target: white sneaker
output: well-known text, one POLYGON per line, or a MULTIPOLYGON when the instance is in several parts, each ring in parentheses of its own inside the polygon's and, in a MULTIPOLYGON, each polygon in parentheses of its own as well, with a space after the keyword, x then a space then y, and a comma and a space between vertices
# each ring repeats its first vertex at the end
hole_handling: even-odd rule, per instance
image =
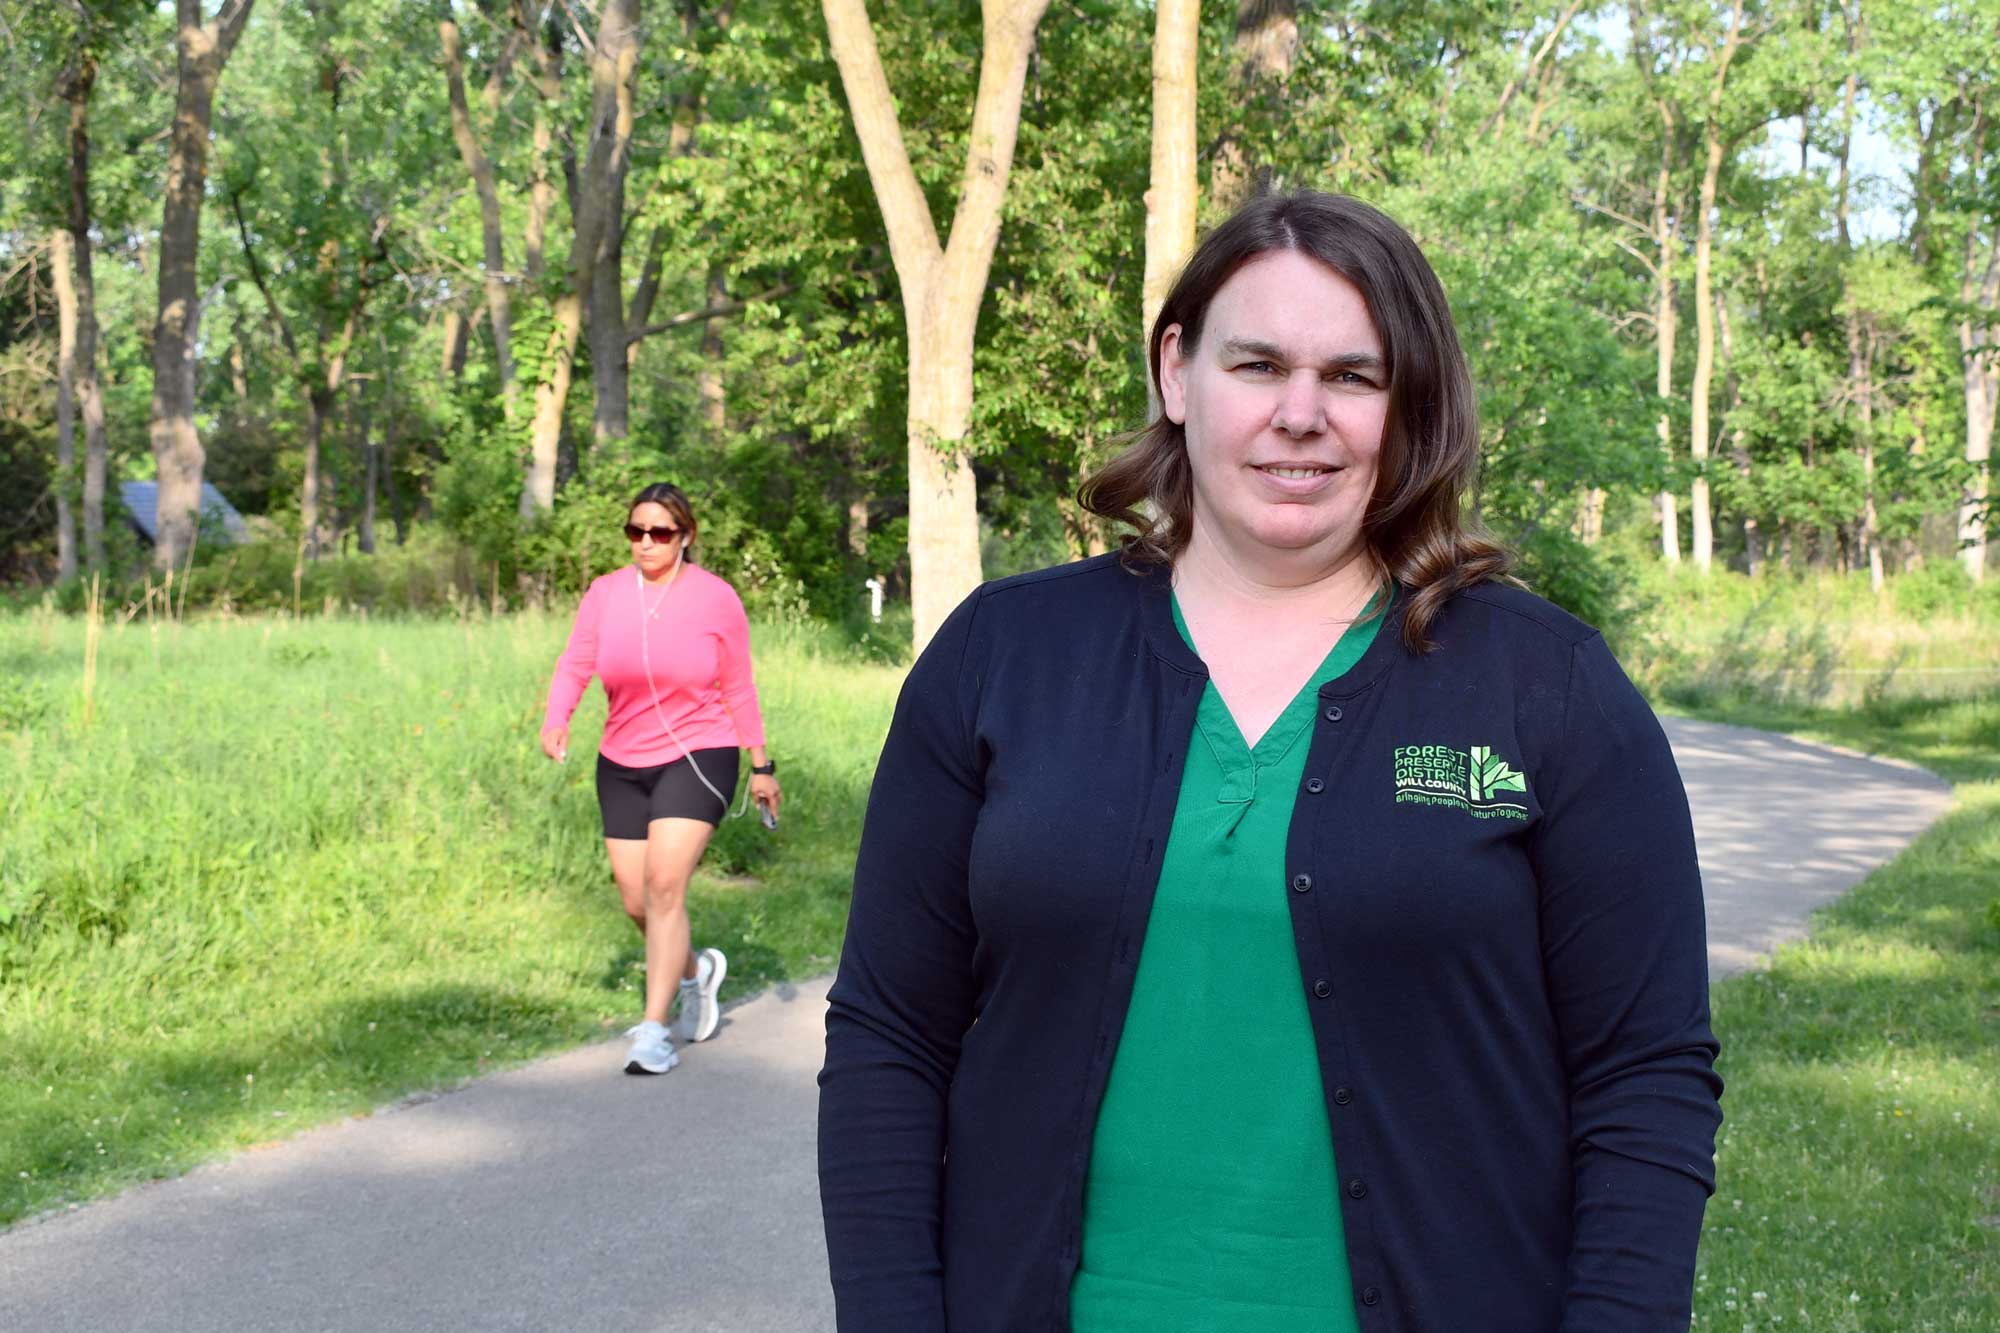
POLYGON ((720 1020, 718 993, 727 973, 727 959, 719 949, 705 948, 697 954, 697 977, 680 982, 679 1022, 687 1039, 698 1042, 705 1041, 714 1035, 720 1020))
POLYGON ((648 1021, 640 1024, 626 1032, 633 1040, 626 1059, 625 1070, 626 1074, 663 1074, 674 1068, 678 1061, 678 1053, 670 1039, 665 1025, 648 1021))

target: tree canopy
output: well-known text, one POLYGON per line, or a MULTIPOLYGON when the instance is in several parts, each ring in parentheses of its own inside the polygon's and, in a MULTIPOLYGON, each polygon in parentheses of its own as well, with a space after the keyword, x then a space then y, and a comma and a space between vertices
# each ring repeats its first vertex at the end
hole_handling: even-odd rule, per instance
MULTIPOLYGON (((1073 491, 1148 411, 1140 328, 1153 108, 1153 5, 1125 0, 1056 0, 1033 26, 996 243, 973 310, 971 403, 960 435, 924 433, 928 326, 916 319, 821 8, 769 0, 265 0, 265 4, 0 1, 0 515, 0 583, 34 586, 90 568, 135 575, 153 557, 116 518, 118 482, 157 475, 162 274, 170 259, 176 104, 186 105, 188 17, 241 30, 216 75, 190 287, 197 305, 191 414, 208 480, 300 559, 378 549, 431 525, 462 544, 503 594, 567 584, 621 555, 610 528, 622 498, 645 479, 674 478, 701 506, 706 558, 767 604, 848 615, 870 576, 909 592, 913 448, 951 449, 975 479, 979 571, 989 577, 1103 548, 1073 491), (109 508, 100 552, 63 534, 109 508), (89 347, 62 329, 84 303, 89 347)), ((1742 566, 1894 571, 1950 559, 1983 573, 2000 280, 1999 2, 1970 0, 1913 9, 1870 0, 1241 1, 1204 6, 1194 62, 1199 217, 1207 227, 1254 186, 1340 189, 1379 204, 1418 235, 1451 296, 1479 388, 1486 463, 1473 504, 1557 593, 1612 546, 1742 566)), ((879 0, 866 12, 911 172, 942 245, 960 208, 991 29, 977 4, 879 0)))

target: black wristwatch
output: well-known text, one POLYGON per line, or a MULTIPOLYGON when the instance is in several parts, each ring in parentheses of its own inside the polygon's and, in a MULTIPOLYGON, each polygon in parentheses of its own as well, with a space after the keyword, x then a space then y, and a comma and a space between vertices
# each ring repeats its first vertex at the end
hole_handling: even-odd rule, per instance
POLYGON ((750 771, 754 775, 771 776, 775 775, 776 769, 775 761, 768 761, 761 765, 753 765, 750 771))

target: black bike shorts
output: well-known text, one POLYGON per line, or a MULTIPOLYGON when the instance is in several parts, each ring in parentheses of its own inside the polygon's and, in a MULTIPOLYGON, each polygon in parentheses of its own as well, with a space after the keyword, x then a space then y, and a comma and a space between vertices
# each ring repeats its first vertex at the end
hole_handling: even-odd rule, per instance
POLYGON ((663 765, 634 768, 615 763, 600 754, 597 758, 596 781, 605 838, 645 840, 651 820, 666 818, 700 819, 718 826, 738 781, 740 754, 737 748, 712 748, 693 751, 689 756, 663 765))

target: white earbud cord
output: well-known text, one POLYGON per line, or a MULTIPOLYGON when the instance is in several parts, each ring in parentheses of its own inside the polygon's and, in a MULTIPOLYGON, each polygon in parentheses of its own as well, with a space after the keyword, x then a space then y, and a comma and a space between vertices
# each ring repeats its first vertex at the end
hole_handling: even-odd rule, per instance
MULTIPOLYGON (((635 567, 641 617, 640 621, 642 661, 651 704, 657 717, 673 742, 682 749, 688 763, 700 782, 716 797, 727 812, 729 804, 728 799, 702 772, 692 750, 684 743, 660 706, 657 690, 650 672, 649 621, 664 602, 686 559, 684 548, 660 595, 650 612, 646 606, 644 574, 635 567)), ((750 794, 746 785, 744 798, 736 810, 729 812, 731 818, 741 817, 747 809, 750 794)))

